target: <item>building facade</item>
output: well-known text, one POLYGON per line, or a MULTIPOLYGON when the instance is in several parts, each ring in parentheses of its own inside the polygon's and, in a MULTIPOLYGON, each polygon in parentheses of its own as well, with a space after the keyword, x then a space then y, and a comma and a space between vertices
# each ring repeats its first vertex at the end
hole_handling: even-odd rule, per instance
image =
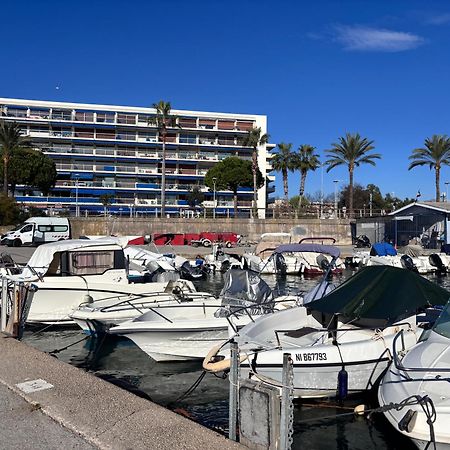
MULTIPOLYGON (((58 210, 69 210, 73 213, 100 213, 104 211, 105 196, 108 196, 108 211, 126 215, 158 214, 161 208, 161 181, 162 139, 152 121, 156 111, 151 108, 73 103, 0 98, 0 116, 6 121, 14 121, 20 125, 24 134, 31 138, 33 147, 48 155, 55 163, 58 175, 57 182, 48 197, 27 186, 17 186, 15 194, 19 203, 58 210)), ((172 110, 172 114, 177 117, 177 125, 168 129, 166 140, 166 213, 174 216, 189 211, 188 195, 196 185, 204 194, 203 208, 219 215, 233 214, 233 194, 229 191, 214 191, 204 186, 204 176, 213 165, 229 156, 237 156, 251 161, 252 148, 243 146, 243 139, 251 128, 260 127, 263 133, 267 133, 267 117, 263 115, 250 115, 179 110, 172 110)), ((258 202, 259 216, 263 218, 269 193, 273 192, 269 150, 274 146, 269 144, 258 147, 258 166, 267 183, 258 192, 258 202)), ((244 187, 238 190, 238 208, 241 215, 249 214, 252 206, 253 189, 244 187)))

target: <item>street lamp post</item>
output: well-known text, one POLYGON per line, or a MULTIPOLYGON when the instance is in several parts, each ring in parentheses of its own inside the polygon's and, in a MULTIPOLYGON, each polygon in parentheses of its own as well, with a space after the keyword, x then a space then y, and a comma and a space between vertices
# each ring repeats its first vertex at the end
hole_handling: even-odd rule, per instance
POLYGON ((372 191, 370 191, 369 196, 369 213, 370 217, 372 217, 373 201, 373 196, 372 191))
POLYGON ((338 184, 340 180, 333 180, 334 186, 334 205, 335 215, 337 219, 339 215, 338 212, 338 184))
POLYGON ((79 211, 78 196, 79 178, 79 174, 75 174, 75 199, 76 207, 75 216, 78 217, 79 217, 79 211))
POLYGON ((445 182, 446 188, 446 200, 448 203, 448 186, 450 182, 446 181, 448 182, 445 182))
POLYGON ((215 177, 212 178, 213 184, 213 217, 215 220, 216 216, 216 184, 217 178, 215 177))

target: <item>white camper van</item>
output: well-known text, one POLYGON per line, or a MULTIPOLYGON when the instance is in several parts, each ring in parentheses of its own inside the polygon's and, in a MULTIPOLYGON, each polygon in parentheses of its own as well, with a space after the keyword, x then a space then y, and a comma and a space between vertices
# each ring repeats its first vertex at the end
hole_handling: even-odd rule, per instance
POLYGON ((51 217, 32 217, 27 220, 2 236, 1 243, 9 246, 34 245, 38 245, 42 243, 52 242, 69 239, 71 238, 71 232, 69 220, 67 218, 51 217))

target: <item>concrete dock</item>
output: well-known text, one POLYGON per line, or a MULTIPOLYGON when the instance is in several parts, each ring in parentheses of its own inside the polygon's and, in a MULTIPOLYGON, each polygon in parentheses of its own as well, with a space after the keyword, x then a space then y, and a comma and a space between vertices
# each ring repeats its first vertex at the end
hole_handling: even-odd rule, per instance
POLYGON ((0 353, 1 357, 0 372, 0 430, 1 447, 11 449, 58 449, 62 448, 85 449, 97 448, 106 449, 179 449, 194 450, 218 448, 225 450, 245 448, 190 420, 149 401, 141 398, 25 344, 0 334, 0 353))

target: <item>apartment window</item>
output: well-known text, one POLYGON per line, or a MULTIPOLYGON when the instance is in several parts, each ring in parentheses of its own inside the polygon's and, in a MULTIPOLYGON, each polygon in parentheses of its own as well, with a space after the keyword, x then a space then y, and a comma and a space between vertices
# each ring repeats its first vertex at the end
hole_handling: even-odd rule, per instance
POLYGON ((236 124, 236 129, 240 131, 249 131, 253 129, 254 127, 254 122, 252 121, 237 121, 236 124))
POLYGON ((143 123, 147 124, 148 123, 152 116, 144 114, 138 114, 138 121, 139 123, 143 123))
POLYGON ((138 137, 140 140, 144 140, 150 142, 157 142, 157 136, 155 132, 139 132, 138 137))
POLYGON ((77 111, 75 115, 75 119, 78 121, 87 122, 93 122, 94 120, 94 114, 93 112, 77 111))
POLYGON ((116 133, 116 139, 119 140, 136 140, 136 133, 132 132, 134 133, 119 131, 119 129, 116 133))
POLYGON ((44 134, 48 135, 49 130, 48 127, 42 126, 30 126, 30 133, 37 134, 44 134))
MULTIPOLYGON (((167 133, 166 136, 166 142, 176 142, 176 134, 172 133, 167 133)), ((162 142, 163 140, 163 136, 161 133, 159 136, 159 142, 162 142)))
POLYGON ((72 153, 77 154, 85 154, 92 155, 94 150, 93 147, 87 146, 74 146, 72 150, 72 153))
POLYGON ((136 115, 132 114, 125 114, 119 113, 117 116, 117 122, 123 124, 136 124, 136 115))
POLYGON ((199 138, 199 143, 205 145, 214 145, 215 143, 215 137, 210 135, 200 135, 199 138))
POLYGON ((30 112, 29 118, 34 119, 48 119, 51 111, 47 110, 35 109, 31 109, 30 112))
POLYGON ((52 110, 51 117, 52 119, 61 120, 72 120, 72 111, 70 110, 52 110))
POLYGON ((97 129, 96 132, 96 138, 99 139, 109 139, 114 140, 116 135, 114 130, 101 130, 97 129))
POLYGON ((51 147, 50 147, 45 151, 56 153, 72 153, 72 147, 71 145, 57 144, 59 145, 54 145, 51 147))
POLYGON ((13 117, 27 117, 27 109, 15 108, 10 108, 10 106, 7 110, 7 115, 13 117))
POLYGON ((53 127, 50 134, 57 137, 72 137, 72 131, 70 128, 54 127, 53 127))
POLYGON ((75 129, 75 137, 84 138, 94 138, 94 129, 82 128, 78 129, 75 129))
POLYGON ((188 118, 180 117, 179 120, 179 126, 182 128, 196 128, 197 126, 197 120, 194 118, 188 118))
POLYGON ((120 147, 117 151, 117 155, 120 156, 134 156, 136 155, 136 151, 135 148, 120 147))
POLYGON ((101 182, 102 187, 116 187, 116 183, 114 178, 112 177, 105 177, 101 182))
MULTIPOLYGON (((115 151, 115 147, 97 146, 95 150, 95 154, 101 156, 114 156, 115 151)), ((98 138, 98 134, 97 132, 97 136, 98 138)))
POLYGON ((195 134, 180 134, 179 137, 179 143, 193 144, 197 144, 196 143, 197 138, 195 134))
POLYGON ((224 135, 221 136, 220 135, 218 139, 219 145, 235 145, 235 141, 234 137, 231 137, 224 135))
POLYGON ((214 129, 216 126, 216 120, 214 119, 201 119, 200 117, 199 122, 199 128, 206 129, 214 129))
POLYGON ((98 113, 97 111, 96 120, 97 122, 106 123, 114 123, 115 121, 115 114, 113 113, 98 113))
POLYGON ((234 122, 235 121, 225 120, 219 120, 218 123, 218 128, 221 130, 234 130, 235 125, 234 122))

